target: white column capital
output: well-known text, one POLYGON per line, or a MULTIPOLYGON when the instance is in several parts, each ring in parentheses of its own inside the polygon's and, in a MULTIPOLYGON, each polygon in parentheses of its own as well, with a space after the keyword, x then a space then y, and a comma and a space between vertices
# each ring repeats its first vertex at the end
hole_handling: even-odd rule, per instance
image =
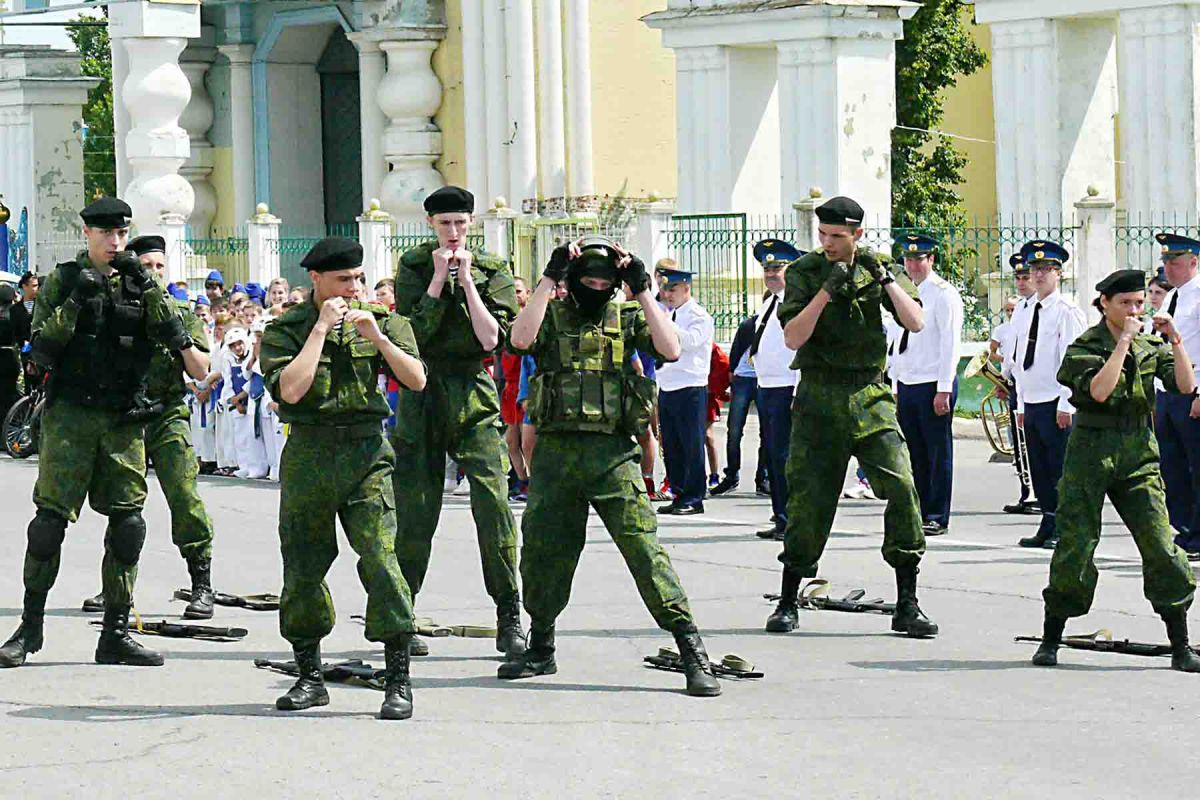
POLYGON ((1055 45, 1055 20, 1043 18, 1004 22, 999 22, 991 24, 992 49, 1016 49, 1027 50, 1032 48, 1049 47, 1055 45))
POLYGON ((685 47, 676 48, 677 70, 681 72, 710 71, 728 67, 728 49, 723 46, 705 45, 707 46, 685 47))
POLYGON ((832 63, 834 59, 834 40, 829 38, 781 41, 776 43, 777 57, 779 66, 806 66, 832 63))
POLYGON ((360 57, 375 53, 381 52, 380 43, 381 40, 374 36, 362 31, 346 33, 346 38, 352 42, 359 52, 360 57))
POLYGON ((108 11, 109 17, 108 32, 110 39, 141 38, 198 38, 201 34, 200 2, 193 4, 151 2, 147 0, 134 0, 133 2, 113 3, 108 11))

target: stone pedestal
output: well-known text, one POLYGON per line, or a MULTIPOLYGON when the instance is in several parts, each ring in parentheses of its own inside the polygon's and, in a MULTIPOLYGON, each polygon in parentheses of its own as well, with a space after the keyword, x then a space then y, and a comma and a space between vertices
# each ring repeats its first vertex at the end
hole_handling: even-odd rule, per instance
POLYGON ((657 261, 670 255, 668 238, 675 207, 674 202, 664 201, 651 201, 639 206, 635 233, 629 245, 633 253, 642 259, 650 272, 657 261))
MULTIPOLYGON (((513 252, 512 229, 512 223, 519 215, 505 204, 503 200, 497 199, 495 205, 482 216, 484 230, 485 248, 488 253, 506 260, 510 260, 513 252)), ((522 276, 528 278, 533 276, 522 276)))
POLYGON ((808 252, 818 248, 820 244, 818 231, 819 221, 814 210, 827 200, 822 195, 822 189, 814 187, 808 191, 808 196, 802 200, 793 204, 793 209, 796 215, 797 239, 793 244, 802 251, 808 252))
POLYGON ((281 262, 279 246, 279 236, 281 220, 271 214, 267 205, 263 203, 256 206, 256 214, 247 221, 248 253, 248 282, 256 282, 265 287, 275 278, 281 275, 281 262))
POLYGON ((392 216, 381 209, 381 202, 377 199, 372 199, 368 208, 363 215, 357 218, 359 233, 359 239, 364 251, 363 266, 367 276, 368 287, 372 288, 380 279, 393 277, 395 272, 391 257, 391 251, 387 238, 392 235, 392 216))
POLYGON ((192 281, 194 276, 188 274, 187 263, 187 233, 188 221, 178 214, 165 214, 160 217, 157 228, 159 234, 164 237, 166 246, 165 252, 167 264, 167 281, 172 282, 180 280, 192 281))
POLYGON ((1078 223, 1074 253, 1074 293, 1076 303, 1086 314, 1091 324, 1098 323, 1100 316, 1092 304, 1095 284, 1115 269, 1115 203, 1110 199, 1101 196, 1098 187, 1088 187, 1088 195, 1074 204, 1078 223))

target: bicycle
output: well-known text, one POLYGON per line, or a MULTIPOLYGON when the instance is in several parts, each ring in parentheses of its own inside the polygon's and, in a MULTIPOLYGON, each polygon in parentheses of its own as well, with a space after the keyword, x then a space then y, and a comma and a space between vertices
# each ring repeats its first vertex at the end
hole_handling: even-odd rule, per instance
POLYGON ((3 432, 5 449, 15 459, 24 459, 36 454, 40 435, 40 422, 45 403, 47 373, 43 373, 40 379, 29 393, 17 400, 5 416, 3 422, 3 432))

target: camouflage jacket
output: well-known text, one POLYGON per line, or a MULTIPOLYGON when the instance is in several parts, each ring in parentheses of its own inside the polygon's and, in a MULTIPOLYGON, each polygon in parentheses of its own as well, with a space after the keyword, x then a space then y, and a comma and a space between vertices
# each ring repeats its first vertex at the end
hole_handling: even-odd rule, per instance
POLYGON ((1178 392, 1174 372, 1174 357, 1172 351, 1157 336, 1139 335, 1132 341, 1123 368, 1123 374, 1112 393, 1104 403, 1097 402, 1091 395, 1091 383, 1116 348, 1116 341, 1105 323, 1101 322, 1081 333, 1067 349, 1056 377, 1071 393, 1070 401, 1080 415, 1093 415, 1109 417, 1147 417, 1154 412, 1155 400, 1154 378, 1159 378, 1169 392, 1178 392))
MULTIPOLYGON (((482 360, 492 353, 485 350, 476 337, 468 312, 463 289, 449 281, 438 298, 429 297, 427 290, 434 273, 432 253, 438 247, 435 241, 425 243, 407 251, 400 257, 395 279, 395 310, 409 319, 415 339, 432 371, 436 372, 438 368, 459 366, 480 369, 482 360)), ((503 261, 482 253, 475 253, 471 269, 475 284, 485 305, 499 325, 499 341, 506 341, 511 324, 519 310, 511 272, 503 261)))
MULTIPOLYGON (((341 427, 381 421, 392 413, 379 384, 379 369, 390 371, 376 344, 359 335, 354 325, 345 324, 330 331, 325 340, 311 386, 300 402, 293 404, 283 402, 279 384, 281 373, 300 352, 319 317, 319 308, 311 301, 294 307, 267 325, 262 335, 260 358, 266 388, 279 404, 279 417, 283 422, 341 427)), ((358 304, 374 312, 384 335, 409 355, 418 357, 418 349, 408 320, 377 304, 358 304)))
MULTIPOLYGON (((171 352, 163 345, 156 345, 151 359, 147 385, 147 393, 152 402, 162 402, 168 407, 183 404, 185 399, 185 388, 183 359, 181 354, 171 352)), ((188 302, 175 300, 174 305, 183 320, 185 329, 190 337, 195 348, 201 352, 209 354, 210 348, 204 323, 193 313, 188 302)))
MULTIPOLYGON (((870 253, 870 249, 859 247, 856 256, 856 267, 851 282, 838 291, 821 313, 809 341, 798 350, 791 365, 792 369, 834 371, 885 370, 887 351, 886 335, 882 319, 882 309, 895 314, 894 304, 886 292, 861 265, 864 254, 870 253)), ((821 250, 816 250, 789 264, 787 269, 785 294, 777 312, 781 325, 785 326, 813 301, 833 268, 821 250)), ((897 283, 916 300, 918 294, 910 282, 897 275, 897 283)), ((887 269, 887 257, 876 254, 878 261, 887 269)))

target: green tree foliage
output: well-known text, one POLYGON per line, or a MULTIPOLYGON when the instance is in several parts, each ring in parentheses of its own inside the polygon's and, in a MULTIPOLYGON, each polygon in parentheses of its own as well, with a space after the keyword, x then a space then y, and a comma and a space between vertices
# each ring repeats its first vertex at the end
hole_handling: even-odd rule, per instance
POLYGON ((962 182, 962 171, 967 162, 948 136, 928 133, 938 129, 944 118, 944 89, 954 85, 960 77, 972 74, 987 64, 987 56, 972 38, 963 20, 961 0, 924 0, 922 7, 905 25, 904 38, 898 43, 896 53, 897 127, 892 136, 893 219, 903 224, 916 224, 926 219, 960 223, 964 216, 956 186, 962 182))
MULTIPOLYGON (((97 190, 105 195, 115 196, 116 190, 112 72, 110 45, 107 26, 87 25, 68 25, 67 32, 81 56, 81 69, 84 76, 100 78, 100 82, 90 93, 82 114, 88 133, 84 142, 84 167, 85 203, 90 201, 97 190)), ((97 19, 80 16, 77 21, 95 23, 97 19)))

